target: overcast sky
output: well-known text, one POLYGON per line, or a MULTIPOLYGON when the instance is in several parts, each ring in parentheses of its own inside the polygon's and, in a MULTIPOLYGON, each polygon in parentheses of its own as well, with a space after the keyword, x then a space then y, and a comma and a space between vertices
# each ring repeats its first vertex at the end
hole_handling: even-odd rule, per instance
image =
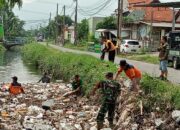
MULTIPOLYGON (((27 22, 25 29, 36 28, 41 25, 42 26, 43 26, 47 25, 50 13, 51 11, 52 15, 52 17, 53 19, 56 13, 56 3, 59 3, 59 14, 61 13, 62 15, 62 9, 63 5, 67 5, 66 14, 70 15, 74 20, 74 9, 75 5, 73 1, 74 0, 23 0, 23 7, 19 10, 16 6, 14 9, 15 14, 21 19, 27 22)), ((80 20, 84 18, 88 18, 91 16, 87 16, 88 14, 86 13, 97 13, 95 12, 99 10, 89 12, 88 9, 92 9, 94 7, 98 7, 98 5, 102 5, 106 0, 78 0, 78 6, 84 10, 79 10, 78 19, 80 20)), ((94 16, 108 16, 112 14, 117 7, 118 0, 109 0, 108 6, 97 14, 94 16)), ((161 2, 165 2, 180 1, 180 0, 160 0, 161 2)))

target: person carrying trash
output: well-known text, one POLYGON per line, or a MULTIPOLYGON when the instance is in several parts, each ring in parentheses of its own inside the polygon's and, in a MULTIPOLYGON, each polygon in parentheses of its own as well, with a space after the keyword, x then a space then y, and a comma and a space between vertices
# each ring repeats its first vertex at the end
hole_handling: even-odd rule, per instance
POLYGON ((72 91, 69 92, 64 95, 64 97, 66 97, 72 95, 81 96, 82 94, 82 80, 81 80, 79 75, 75 75, 74 78, 73 82, 71 83, 72 87, 72 91))
POLYGON ((50 83, 50 78, 46 72, 45 72, 43 76, 38 82, 38 83, 42 82, 43 83, 50 83))
POLYGON ((124 71, 126 75, 131 81, 131 89, 132 91, 137 92, 139 91, 140 82, 142 75, 140 70, 139 70, 135 67, 134 66, 127 63, 126 60, 121 60, 120 63, 120 68, 119 68, 117 73, 115 77, 115 79, 116 81, 119 75, 120 75, 122 71, 124 71))
POLYGON ((10 94, 17 95, 23 93, 25 93, 23 88, 22 88, 21 84, 17 82, 18 78, 15 76, 11 78, 13 79, 13 80, 11 84, 10 85, 9 90, 10 94))
POLYGON ((95 95, 95 92, 99 89, 101 89, 102 96, 101 101, 102 99, 102 103, 96 119, 97 123, 97 129, 99 130, 103 128, 103 124, 106 113, 108 112, 108 115, 109 127, 113 128, 114 126, 113 121, 115 113, 115 109, 117 97, 118 97, 121 91, 121 87, 119 83, 114 80, 113 79, 113 73, 111 72, 109 72, 105 75, 106 79, 106 80, 98 82, 91 92, 89 96, 91 95, 95 95))
POLYGON ((106 52, 110 53, 108 54, 108 58, 110 62, 114 62, 115 58, 116 50, 118 47, 119 46, 115 46, 112 41, 107 39, 106 37, 102 37, 102 41, 105 45, 105 47, 102 51, 101 60, 103 60, 105 55, 105 51, 106 52))

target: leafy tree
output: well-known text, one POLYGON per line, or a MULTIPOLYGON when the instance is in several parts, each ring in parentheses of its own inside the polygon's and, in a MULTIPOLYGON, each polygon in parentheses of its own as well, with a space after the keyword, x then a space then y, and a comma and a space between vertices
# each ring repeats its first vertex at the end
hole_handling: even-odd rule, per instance
MULTIPOLYGON (((50 23, 48 24, 49 25, 43 28, 41 28, 38 30, 41 34, 42 33, 47 37, 51 38, 55 38, 56 34, 57 30, 58 31, 58 35, 62 34, 63 24, 63 16, 57 15, 59 16, 55 17, 55 19, 50 21, 50 23)), ((71 26, 73 22, 73 21, 69 16, 65 16, 65 25, 71 26)))
MULTIPOLYGON (((55 19, 59 25, 62 25, 64 17, 65 16, 57 15, 59 16, 55 17, 55 19)), ((73 21, 71 18, 72 17, 66 16, 65 17, 65 24, 69 26, 72 25, 73 21)))
POLYGON ((7 6, 12 8, 16 5, 19 5, 17 6, 21 7, 23 2, 22 0, 0 0, 0 5, 1 9, 4 5, 9 5, 7 6))
POLYGON ((111 16, 104 18, 104 20, 103 21, 98 23, 96 27, 96 29, 117 29, 116 20, 117 19, 112 16, 111 16))
POLYGON ((5 6, 4 4, 4 8, 0 11, 3 15, 4 31, 5 36, 8 37, 24 36, 24 33, 25 29, 24 31, 23 27, 25 23, 25 22, 21 20, 16 16, 15 15, 12 11, 12 10, 7 3, 5 6))
POLYGON ((77 29, 79 30, 77 30, 78 32, 78 36, 79 40, 86 39, 88 38, 88 30, 89 32, 88 20, 86 19, 84 19, 80 22, 82 23, 79 23, 77 29))

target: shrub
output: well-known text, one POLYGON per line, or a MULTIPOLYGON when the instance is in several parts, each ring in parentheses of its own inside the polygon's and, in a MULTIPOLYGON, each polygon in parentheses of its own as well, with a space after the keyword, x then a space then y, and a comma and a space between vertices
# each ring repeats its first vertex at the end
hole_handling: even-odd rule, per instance
POLYGON ((51 73, 52 74, 54 79, 58 79, 60 78, 64 80, 65 81, 69 81, 69 80, 73 75, 78 74, 82 77, 82 79, 84 82, 84 92, 87 93, 94 84, 98 81, 104 79, 104 74, 108 71, 116 72, 116 68, 114 64, 107 62, 100 61, 100 60, 91 56, 86 55, 82 55, 71 53, 66 53, 57 51, 53 49, 50 49, 44 46, 37 44, 29 44, 23 47, 23 57, 26 62, 30 62, 34 65, 36 66, 43 71, 47 71, 51 73))
POLYGON ((155 105, 159 106, 163 106, 162 107, 169 104, 172 104, 172 107, 177 107, 175 108, 180 109, 180 87, 172 84, 172 83, 165 82, 153 77, 148 76, 150 75, 145 74, 143 77, 141 85, 144 92, 145 92, 146 98, 146 99, 150 99, 148 101, 151 106, 155 106, 155 105), (147 98, 148 97, 150 98, 147 98))
POLYGON ((0 46, 0 52, 4 52, 5 50, 5 49, 1 44, 0 46))

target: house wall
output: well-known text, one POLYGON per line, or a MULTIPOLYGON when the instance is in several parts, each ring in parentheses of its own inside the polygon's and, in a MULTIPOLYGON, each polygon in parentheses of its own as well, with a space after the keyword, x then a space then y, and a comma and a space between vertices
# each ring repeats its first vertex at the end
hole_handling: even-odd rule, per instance
POLYGON ((104 17, 93 17, 88 19, 89 27, 89 34, 95 34, 96 26, 98 23, 103 21, 104 17))
POLYGON ((74 43, 74 39, 75 41, 74 36, 74 29, 70 29, 69 31, 68 29, 68 38, 73 45, 74 43))
POLYGON ((151 21, 151 13, 153 9, 154 14, 153 15, 153 21, 156 22, 172 22, 173 16, 173 11, 169 8, 162 7, 158 7, 151 9, 153 8, 151 7, 134 7, 134 5, 141 4, 150 4, 148 3, 152 2, 152 0, 128 0, 129 6, 129 10, 144 10, 145 12, 144 22, 145 21, 151 21))
POLYGON ((131 39, 138 39, 138 33, 137 35, 138 29, 138 28, 136 24, 135 23, 132 27, 132 30, 131 39))

